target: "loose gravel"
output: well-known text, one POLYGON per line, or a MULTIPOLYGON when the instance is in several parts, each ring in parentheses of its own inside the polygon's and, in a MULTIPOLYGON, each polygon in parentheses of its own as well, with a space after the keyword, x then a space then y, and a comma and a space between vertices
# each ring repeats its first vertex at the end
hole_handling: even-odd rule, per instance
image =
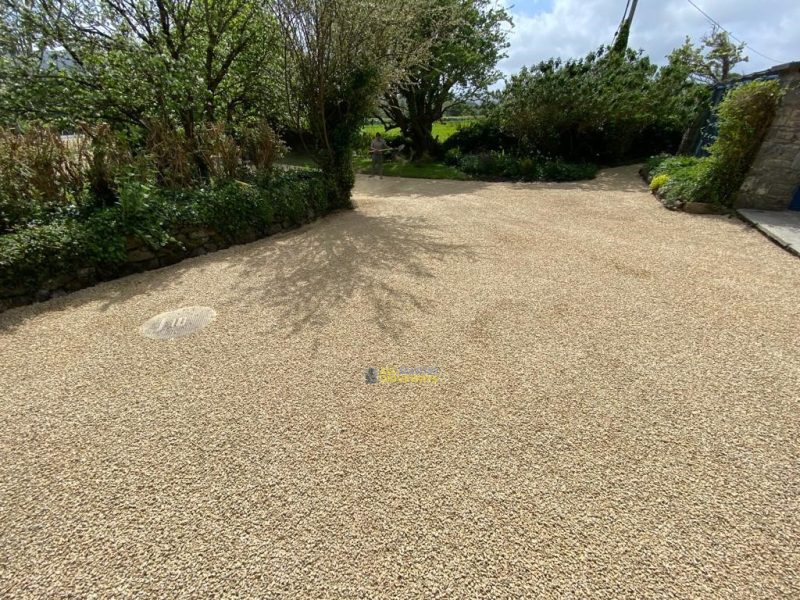
POLYGON ((736 219, 668 212, 648 193, 631 167, 606 171, 594 182, 565 184, 494 184, 393 179, 359 179, 355 211, 334 214, 296 231, 0 314, 0 597, 109 597, 410 598, 423 597, 786 598, 800 590, 800 262, 736 219), (189 306, 213 307, 217 317, 201 331, 170 341, 141 336, 141 325, 159 313, 189 306), (440 383, 365 383, 367 367, 439 368, 440 383))

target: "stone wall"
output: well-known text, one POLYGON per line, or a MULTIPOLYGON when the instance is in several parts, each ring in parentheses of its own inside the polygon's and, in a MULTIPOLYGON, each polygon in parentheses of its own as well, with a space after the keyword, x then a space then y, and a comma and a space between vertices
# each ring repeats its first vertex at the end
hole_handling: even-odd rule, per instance
MULTIPOLYGON (((183 228, 172 234, 177 242, 158 249, 151 248, 142 240, 134 236, 126 238, 127 259, 123 264, 103 269, 90 264, 80 267, 71 272, 61 274, 32 290, 23 286, 8 288, 0 287, 0 312, 16 307, 65 295, 70 292, 91 286, 104 281, 135 273, 172 265, 188 258, 202 255, 235 245, 252 242, 260 238, 300 226, 292 225, 288 223, 272 225, 268 231, 260 232, 254 230, 242 232, 233 239, 223 236, 213 229, 201 227, 189 227, 183 228)), ((310 210, 306 222, 314 220, 315 216, 310 210)))
POLYGON ((785 93, 774 120, 740 190, 735 198, 734 207, 739 208, 750 208, 768 210, 786 210, 800 184, 800 63, 794 63, 779 74, 781 83, 785 93))

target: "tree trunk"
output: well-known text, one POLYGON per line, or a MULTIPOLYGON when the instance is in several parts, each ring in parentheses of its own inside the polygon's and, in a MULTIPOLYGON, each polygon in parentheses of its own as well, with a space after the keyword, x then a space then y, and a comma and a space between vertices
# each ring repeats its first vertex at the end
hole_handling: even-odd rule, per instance
POLYGON ((437 153, 438 148, 437 143, 432 134, 433 123, 426 120, 422 120, 418 119, 409 123, 409 127, 404 131, 404 135, 410 139, 414 160, 425 160, 434 157, 437 153))
POLYGON ((189 110, 184 110, 181 119, 183 126, 188 148, 198 173, 201 179, 207 179, 209 175, 210 171, 200 148, 200 142, 195 125, 194 114, 189 110))
POLYGON ((319 165, 328 178, 331 185, 331 205, 340 208, 352 208, 351 194, 355 181, 354 169, 352 161, 352 147, 338 147, 323 151, 320 157, 319 165))

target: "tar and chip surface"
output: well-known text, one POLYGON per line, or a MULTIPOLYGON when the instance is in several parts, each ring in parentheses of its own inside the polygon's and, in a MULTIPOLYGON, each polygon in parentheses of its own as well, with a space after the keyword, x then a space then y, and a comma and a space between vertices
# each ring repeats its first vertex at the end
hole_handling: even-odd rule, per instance
POLYGON ((415 598, 422 597, 795 598, 800 588, 800 262, 737 220, 668 212, 649 195, 632 168, 622 168, 589 183, 522 185, 388 179, 359 181, 356 211, 332 215, 301 230, 109 283, 0 316, 0 597, 108 597, 415 598), (168 309, 212 306, 219 316, 206 329, 164 343, 146 340, 137 331, 146 320, 168 309), (393 366, 438 368, 447 379, 441 384, 365 384, 365 369, 393 366))

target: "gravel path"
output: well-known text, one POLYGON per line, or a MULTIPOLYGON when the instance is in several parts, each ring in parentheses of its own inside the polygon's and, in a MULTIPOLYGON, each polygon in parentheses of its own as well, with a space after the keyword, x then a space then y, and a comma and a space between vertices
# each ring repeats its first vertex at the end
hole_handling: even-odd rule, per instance
POLYGON ((632 168, 621 168, 585 184, 535 185, 364 179, 357 184, 357 210, 330 216, 296 232, 237 247, 0 315, 0 597, 116 596, 409 597, 779 598, 798 594, 800 582, 800 261, 735 219, 668 212, 649 195, 632 168), (143 338, 137 328, 160 311, 192 305, 213 307, 217 319, 201 332, 172 342, 143 338), (440 383, 364 383, 366 367, 439 367, 440 383))

